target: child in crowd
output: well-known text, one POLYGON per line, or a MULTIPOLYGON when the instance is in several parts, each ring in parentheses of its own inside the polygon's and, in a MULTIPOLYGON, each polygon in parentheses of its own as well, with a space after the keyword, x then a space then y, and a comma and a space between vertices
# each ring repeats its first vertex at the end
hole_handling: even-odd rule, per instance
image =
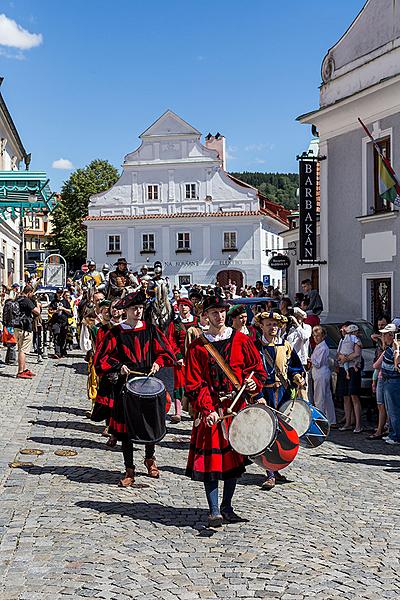
MULTIPOLYGON (((355 335, 359 332, 358 326, 354 324, 351 324, 344 328, 345 334, 343 341, 342 340, 341 352, 346 355, 349 355, 353 353, 356 345, 361 345, 360 339, 355 335)), ((361 366, 361 356, 360 356, 350 362, 349 360, 342 364, 346 372, 346 377, 349 381, 350 377, 350 367, 351 365, 354 369, 356 373, 361 366)))

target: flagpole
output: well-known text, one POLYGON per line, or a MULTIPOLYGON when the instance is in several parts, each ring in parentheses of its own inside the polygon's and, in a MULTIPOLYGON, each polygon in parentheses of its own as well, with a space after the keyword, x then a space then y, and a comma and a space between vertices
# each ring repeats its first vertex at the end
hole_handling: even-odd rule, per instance
POLYGON ((394 180, 396 184, 396 186, 400 187, 400 183, 397 177, 389 160, 384 156, 381 148, 372 135, 362 120, 358 116, 358 120, 361 125, 373 144, 375 149, 382 160, 386 166, 394 180))

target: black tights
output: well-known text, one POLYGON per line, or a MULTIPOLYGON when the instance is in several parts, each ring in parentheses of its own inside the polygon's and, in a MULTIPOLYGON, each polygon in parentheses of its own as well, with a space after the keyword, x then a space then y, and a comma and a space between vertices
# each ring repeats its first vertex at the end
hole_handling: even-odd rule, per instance
MULTIPOLYGON (((133 455, 133 442, 130 440, 123 440, 122 443, 122 450, 124 459, 125 469, 131 468, 130 469, 134 468, 133 455)), ((154 457, 155 449, 155 444, 145 444, 145 459, 149 459, 154 457)))

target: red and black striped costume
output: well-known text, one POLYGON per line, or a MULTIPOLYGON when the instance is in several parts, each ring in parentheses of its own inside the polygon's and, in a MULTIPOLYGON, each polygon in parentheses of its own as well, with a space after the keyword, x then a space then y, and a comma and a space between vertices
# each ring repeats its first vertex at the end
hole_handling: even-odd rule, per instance
MULTIPOLYGON (((169 330, 169 338, 171 342, 171 345, 175 351, 177 360, 185 359, 185 344, 188 328, 195 327, 198 325, 198 319, 195 315, 191 322, 184 322, 180 320, 171 323, 169 330)), ((174 366, 174 399, 182 401, 185 390, 185 367, 178 364, 174 366)))
MULTIPOLYGON (((229 428, 230 418, 209 428, 204 418, 212 412, 221 410, 225 414, 232 400, 220 401, 220 392, 227 393, 233 390, 233 386, 204 346, 201 337, 190 345, 187 353, 185 390, 190 397, 200 417, 200 422, 196 427, 196 419, 192 432, 186 474, 193 479, 202 481, 235 478, 241 475, 245 469, 246 458, 233 450, 224 434, 224 427, 229 428)), ((257 385, 257 393, 261 392, 266 376, 259 353, 249 337, 233 330, 232 334, 228 339, 212 343, 233 371, 240 383, 254 371, 253 379, 257 385)), ((235 407, 235 413, 245 406, 246 402, 244 396, 235 407)))
MULTIPOLYGON (((114 401, 114 387, 115 381, 113 382, 109 375, 101 375, 95 371, 99 377, 99 381, 97 395, 93 407, 91 415, 91 419, 96 422, 100 422, 106 420, 108 421, 114 401)), ((107 323, 100 325, 97 332, 94 347, 95 351, 93 361, 96 366, 96 357, 100 352, 107 334, 113 326, 112 323, 107 323)))
POLYGON ((100 376, 116 374, 118 378, 113 388, 113 395, 114 399, 109 422, 109 432, 120 440, 128 439, 123 405, 122 392, 126 377, 120 374, 121 366, 125 365, 131 370, 145 374, 149 372, 155 361, 160 367, 172 366, 174 359, 173 352, 166 337, 155 327, 142 322, 142 326, 134 329, 123 323, 113 327, 106 335, 104 340, 95 357, 95 365, 96 371, 100 376))

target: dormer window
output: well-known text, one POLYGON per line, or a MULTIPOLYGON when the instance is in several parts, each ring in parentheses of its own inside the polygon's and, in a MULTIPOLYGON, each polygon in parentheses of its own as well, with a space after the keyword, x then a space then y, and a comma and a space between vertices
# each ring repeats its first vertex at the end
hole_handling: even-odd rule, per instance
POLYGON ((187 183, 189 184, 185 184, 185 199, 197 199, 198 196, 197 191, 197 184, 195 183, 187 183))
POLYGON ((157 185, 152 184, 147 186, 147 199, 150 200, 159 200, 159 186, 157 185))

